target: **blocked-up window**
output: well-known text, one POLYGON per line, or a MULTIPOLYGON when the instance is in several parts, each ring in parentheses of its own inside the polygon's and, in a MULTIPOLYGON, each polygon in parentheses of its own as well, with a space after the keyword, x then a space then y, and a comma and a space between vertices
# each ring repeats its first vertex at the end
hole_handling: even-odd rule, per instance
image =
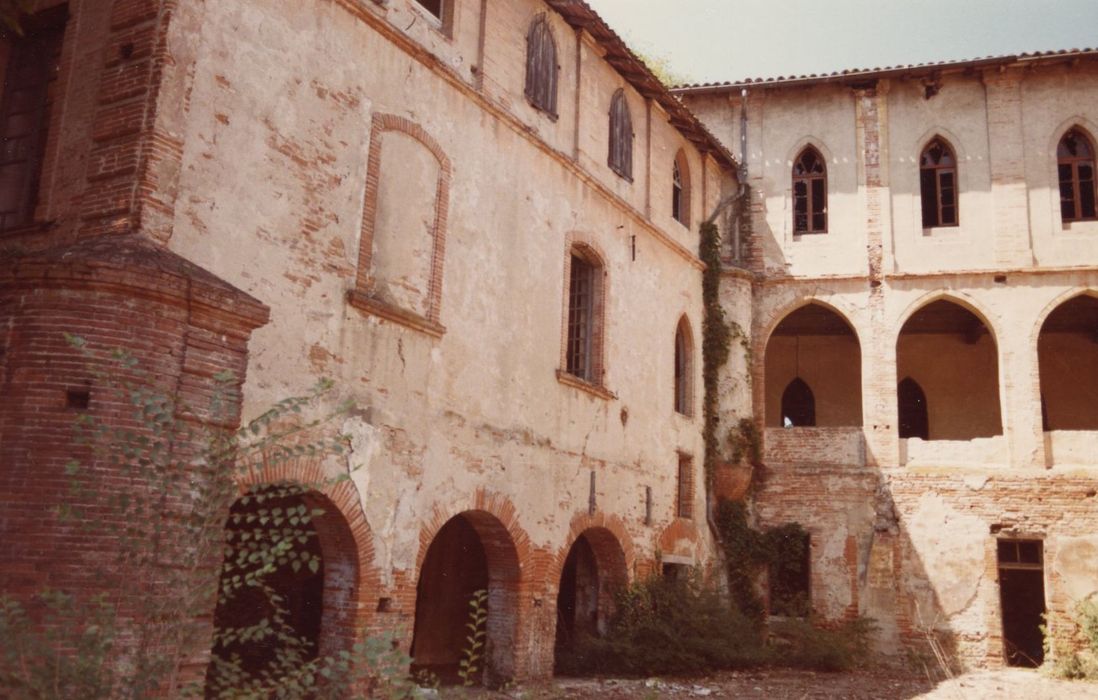
POLYGON ((525 93, 528 100, 535 107, 547 113, 553 118, 557 118, 557 80, 558 76, 557 47, 545 15, 540 15, 532 22, 527 35, 527 47, 525 93))
POLYGON ((357 282, 352 300, 367 312, 435 333, 441 333, 440 316, 443 264, 451 172, 449 162, 438 143, 418 125, 396 115, 375 115, 368 164, 357 282))
POLYGON ((54 101, 55 83, 59 69, 65 17, 65 13, 57 10, 24 20, 25 34, 11 42, 2 97, 0 101, 0 213, 0 231, 30 224, 34 214, 50 116, 54 101))
POLYGON ((954 226, 958 225, 957 165, 953 150, 943 138, 936 137, 926 146, 920 157, 920 187, 923 227, 928 228, 954 226))
POLYGON ((1098 215, 1096 211, 1096 188, 1094 148, 1089 138, 1079 129, 1073 128, 1062 137, 1058 146, 1057 155, 1062 221, 1065 222, 1097 219, 1098 215))
POLYGON ((633 132, 630 113, 625 94, 623 89, 619 89, 612 97, 609 115, 609 152, 608 163, 611 169, 623 178, 632 181, 632 162, 633 132))
POLYGON ((677 486, 676 517, 688 519, 693 519, 694 482, 693 469, 693 458, 687 455, 680 455, 678 462, 677 486))
POLYGON ((808 146, 800 154, 794 164, 792 176, 794 207, 794 231, 798 234, 827 233, 827 187, 826 164, 823 158, 815 148, 808 146))

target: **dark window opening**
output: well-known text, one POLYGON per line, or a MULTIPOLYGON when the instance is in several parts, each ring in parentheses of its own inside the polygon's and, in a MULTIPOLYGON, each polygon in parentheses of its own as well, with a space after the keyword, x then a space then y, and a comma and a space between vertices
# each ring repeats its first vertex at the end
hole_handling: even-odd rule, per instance
POLYGON ((769 570, 769 611, 771 615, 794 617, 805 617, 810 613, 811 605, 810 591, 811 553, 811 542, 809 533, 804 533, 802 537, 785 536, 780 545, 781 555, 769 570))
POLYGON ((443 8, 445 0, 416 0, 420 5, 433 15, 441 20, 443 15, 443 8))
POLYGON ((1044 657, 1042 626, 1046 610, 1043 577, 1043 543, 1038 540, 1012 540, 1002 539, 997 542, 997 550, 1003 632, 1004 652, 1009 666, 1036 667, 1043 663, 1044 657))
POLYGON ((690 354, 685 330, 680 323, 675 338, 674 377, 674 402, 676 412, 683 415, 690 415, 690 397, 689 386, 691 369, 690 364, 690 354))
POLYGON ((673 583, 684 583, 689 581, 691 569, 690 565, 675 563, 663 563, 661 566, 661 576, 666 580, 673 583))
POLYGON ((609 151, 608 164, 615 173, 632 182, 632 159, 633 133, 630 114, 625 94, 623 89, 619 89, 612 97, 609 119, 609 151))
POLYGON ((599 378, 596 374, 595 356, 597 351, 596 336, 596 323, 597 275, 600 268, 573 254, 571 260, 569 291, 568 326, 566 349, 566 371, 570 374, 589 382, 597 383, 599 378))
POLYGON ((68 390, 66 393, 66 408, 74 410, 87 410, 90 406, 90 391, 86 390, 68 390))
POLYGON ((546 17, 542 14, 532 23, 527 35, 527 52, 525 94, 533 106, 547 113, 555 119, 557 115, 557 81, 558 77, 557 48, 546 17))
POLYGON ((1096 190, 1094 149, 1089 138, 1082 131, 1073 128, 1064 135, 1058 144, 1057 155, 1062 220, 1066 222, 1096 219, 1096 190))
POLYGON ((789 383, 783 393, 781 401, 781 410, 784 427, 811 427, 816 425, 815 397, 808 384, 798 376, 789 383))
POLYGON ((793 172, 794 220, 794 232, 798 234, 827 233, 827 186, 825 161, 815 148, 807 147, 801 153, 794 164, 793 172))
POLYGON ((29 224, 32 220, 37 198, 50 114, 55 100, 55 84, 59 70, 65 15, 63 6, 58 9, 24 19, 25 35, 12 41, 0 109, 0 231, 29 224))
POLYGON ((956 161, 952 150, 946 142, 940 138, 934 138, 923 151, 920 158, 920 187, 923 227, 928 228, 954 226, 958 225, 957 174, 956 161))
POLYGON ((924 440, 929 440, 929 423, 927 402, 925 394, 917 382, 908 376, 898 384, 899 438, 920 438, 924 440))
POLYGON ((694 495, 693 478, 693 460, 690 456, 680 455, 678 463, 677 484, 676 517, 688 519, 693 519, 693 499, 694 495))
POLYGON ((680 150, 673 164, 672 177, 672 215, 675 220, 688 227, 690 222, 689 172, 684 153, 680 150))

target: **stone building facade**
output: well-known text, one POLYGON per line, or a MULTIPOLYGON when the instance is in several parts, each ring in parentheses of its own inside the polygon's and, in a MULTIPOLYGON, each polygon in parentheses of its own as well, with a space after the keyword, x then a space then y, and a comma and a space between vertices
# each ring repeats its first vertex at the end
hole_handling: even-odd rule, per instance
POLYGON ((763 429, 763 477, 754 494, 754 508, 763 527, 797 520, 811 531, 811 607, 828 620, 866 614, 879 622, 881 648, 898 652, 933 631, 954 645, 961 661, 976 666, 1040 661, 1040 613, 1047 607, 1050 633, 1069 638, 1073 605, 1098 590, 1098 451, 1098 346, 1094 345, 1098 249, 1092 178, 1098 107, 1098 60, 1091 50, 794 78, 688 87, 677 92, 725 143, 744 143, 752 236, 735 255, 753 274, 751 336, 754 419, 763 429))
MULTIPOLYGON (((1032 571, 1040 571, 1055 633, 1098 575, 1093 456, 1098 370, 1092 338, 1095 218, 1075 192, 1078 222, 1061 220, 1056 149, 1067 132, 1091 139, 1097 69, 1090 54, 1012 59, 805 81, 696 87, 672 96, 588 6, 579 0, 319 0, 315 2, 159 0, 40 0, 23 37, 3 41, 5 161, 0 162, 0 477, 0 589, 24 595, 48 586, 90 592, 105 585, 88 574, 104 544, 50 515, 63 496, 70 423, 82 411, 122 421, 62 336, 76 332, 98 348, 124 346, 169 389, 197 400, 213 391, 218 368, 240 376, 243 399, 231 419, 247 418, 327 377, 359 407, 339 426, 351 439, 347 458, 299 459, 242 478, 241 494, 294 480, 325 513, 316 525, 323 567, 315 635, 321 651, 342 649, 370 630, 397 629, 420 665, 445 671, 454 664, 470 592, 488 589, 489 669, 496 678, 550 675, 556 651, 577 633, 606 625, 613 588, 647 574, 710 565, 716 557, 703 464, 699 225, 746 184, 738 216, 719 216, 728 247, 721 294, 727 316, 749 332, 751 354, 734 353, 721 378, 721 425, 752 415, 765 433, 751 501, 762 526, 797 520, 811 531, 811 606, 828 622, 866 614, 882 623, 881 649, 900 650, 929 626, 951 634, 965 659, 990 665, 1005 660, 997 577, 1022 570, 1019 595, 1033 594, 1032 571), (948 145, 959 201, 949 204, 948 157, 935 172, 937 226, 921 226, 919 155, 935 137, 948 145), (910 376, 923 396, 905 389, 910 415, 900 437, 897 382, 910 376), (745 170, 726 148, 746 135, 745 170)), ((209 645, 182 651, 201 670, 209 645)))

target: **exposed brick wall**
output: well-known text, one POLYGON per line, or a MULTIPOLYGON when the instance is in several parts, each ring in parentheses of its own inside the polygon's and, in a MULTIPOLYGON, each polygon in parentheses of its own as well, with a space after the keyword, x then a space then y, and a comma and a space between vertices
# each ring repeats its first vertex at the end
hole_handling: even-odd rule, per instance
MULTIPOLYGON (((91 393, 87 411, 108 426, 141 432, 149 429, 135 418, 129 400, 102 385, 82 356, 65 340, 64 333, 80 335, 97 356, 107 357, 112 348, 124 347, 159 392, 177 396, 186 406, 208 406, 213 394, 220 391, 214 375, 228 369, 236 374, 235 398, 244 379, 249 333, 267 320, 263 305, 171 254, 131 238, 119 241, 92 241, 58 252, 6 261, 0 269, 0 392, 6 397, 0 408, 0 518, 7 544, 0 555, 0 589, 25 600, 47 588, 71 592, 81 599, 103 592, 118 606, 123 639, 129 639, 149 604, 142 596, 163 596, 158 570, 131 571, 103 566, 118 559, 117 540, 102 533, 126 528, 122 513, 110 507, 105 493, 124 484, 138 497, 150 484, 138 474, 128 478, 106 459, 74 443, 74 421, 79 411, 67 407, 66 392, 74 389, 91 393), (64 504, 95 514, 95 526, 63 519, 56 508, 64 504), (66 475, 65 464, 78 455, 86 466, 75 476, 66 475), (76 484, 85 490, 74 495, 76 484)), ((209 634, 197 630, 198 647, 176 650, 190 665, 184 677, 201 674, 209 647, 209 634)), ((187 463, 200 447, 182 440, 174 443, 172 460, 187 463)), ((187 493, 175 493, 164 499, 167 512, 187 508, 187 493)), ((232 428, 239 421, 239 398, 220 420, 232 428)), ((216 562, 210 561, 195 576, 216 577, 216 562)), ((126 369, 113 370, 116 381, 129 379, 126 369)), ((196 625, 209 625, 205 616, 196 625)))

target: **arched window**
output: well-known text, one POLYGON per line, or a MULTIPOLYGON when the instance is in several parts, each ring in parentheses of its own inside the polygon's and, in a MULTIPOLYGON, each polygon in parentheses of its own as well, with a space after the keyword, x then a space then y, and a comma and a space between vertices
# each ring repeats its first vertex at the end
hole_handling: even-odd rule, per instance
POLYGON ((628 105, 623 88, 614 93, 612 98, 609 116, 609 152, 608 163, 611 169, 623 178, 632 181, 632 155, 633 133, 628 105))
POLYGON ((577 245, 571 251, 568 284, 568 300, 565 369, 568 374, 592 384, 602 385, 602 353, 603 343, 602 320, 603 290, 603 269, 600 261, 590 250, 577 245))
POLYGON ((958 210, 956 176, 957 172, 956 161, 951 147, 941 137, 935 137, 924 149, 920 158, 920 189, 921 195, 923 228, 958 226, 958 210))
POLYGON ((674 404, 676 412, 683 415, 692 415, 692 399, 691 382, 693 370, 692 346, 688 323, 685 317, 679 323, 675 336, 674 359, 674 404))
POLYGON ((527 98, 534 107, 547 113, 553 118, 557 118, 557 80, 558 70, 556 45, 545 15, 540 15, 532 22, 527 35, 527 54, 525 92, 527 98))
POLYGON ((827 189, 825 161, 815 148, 808 146, 800 154, 793 166, 794 230, 797 234, 827 233, 827 189))
POLYGON ((673 218, 689 228, 690 224, 690 181, 688 165, 684 151, 680 150, 677 155, 673 164, 672 179, 672 214, 673 218))
POLYGON ((929 425, 927 401, 925 394, 917 382, 908 376, 898 384, 899 438, 920 438, 924 440, 929 439, 929 425))
POLYGON ((1088 137, 1079 129, 1072 127, 1060 140, 1057 151, 1058 171, 1062 218, 1063 222, 1087 220, 1095 220, 1098 216, 1096 208, 1095 161, 1093 145, 1088 137))
POLYGON ((788 384, 782 396, 781 407, 784 427, 811 427, 816 425, 815 406, 814 394, 808 384, 798 376, 788 384))

